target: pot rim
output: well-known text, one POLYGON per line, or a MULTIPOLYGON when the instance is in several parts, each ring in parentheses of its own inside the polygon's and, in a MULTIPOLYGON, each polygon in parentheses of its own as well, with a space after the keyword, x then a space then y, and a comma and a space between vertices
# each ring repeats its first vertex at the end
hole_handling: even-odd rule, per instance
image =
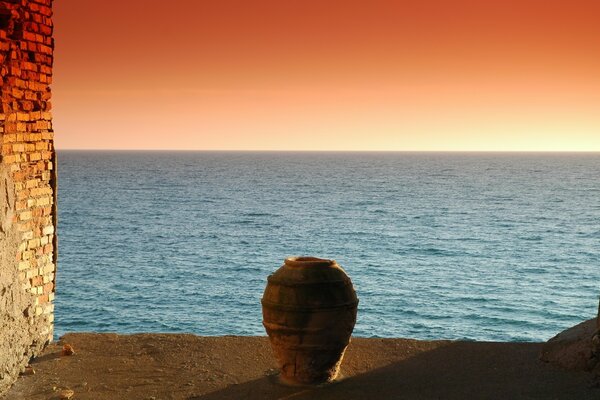
POLYGON ((295 256, 293 257, 289 257, 285 259, 284 264, 291 267, 323 267, 330 266, 336 264, 335 260, 321 258, 308 256, 295 256))

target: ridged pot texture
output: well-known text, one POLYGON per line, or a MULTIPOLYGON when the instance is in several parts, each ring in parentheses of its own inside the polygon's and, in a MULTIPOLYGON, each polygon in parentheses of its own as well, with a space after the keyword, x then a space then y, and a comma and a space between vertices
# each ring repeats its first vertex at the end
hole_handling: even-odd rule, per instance
POLYGON ((310 257, 294 257, 286 259, 283 265, 274 273, 270 275, 262 300, 263 322, 281 371, 280 377, 283 382, 291 384, 319 384, 332 381, 337 377, 344 352, 349 343, 356 320, 358 300, 351 281, 345 272, 335 261, 310 257))

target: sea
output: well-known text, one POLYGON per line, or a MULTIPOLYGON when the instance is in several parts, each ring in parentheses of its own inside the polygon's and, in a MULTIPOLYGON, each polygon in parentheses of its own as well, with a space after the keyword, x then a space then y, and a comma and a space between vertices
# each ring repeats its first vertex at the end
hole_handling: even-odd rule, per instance
POLYGON ((78 331, 131 333, 140 332, 194 333, 200 335, 264 335, 260 302, 268 275, 281 266, 285 257, 301 255, 335 259, 351 277, 360 300, 354 336, 493 341, 544 341, 567 328, 596 315, 600 290, 600 153, 222 152, 58 151, 58 256, 55 310, 55 336, 78 331))

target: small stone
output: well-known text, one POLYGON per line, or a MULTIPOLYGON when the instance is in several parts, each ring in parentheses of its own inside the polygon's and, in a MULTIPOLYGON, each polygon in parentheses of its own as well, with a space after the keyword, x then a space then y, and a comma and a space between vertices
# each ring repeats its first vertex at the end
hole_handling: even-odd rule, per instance
POLYGON ((27 376, 31 375, 35 375, 35 371, 33 367, 31 366, 27 366, 22 373, 22 375, 27 375, 27 376))
POLYGON ((62 351, 62 355, 65 356, 70 356, 75 354, 74 348, 69 344, 65 344, 63 347, 62 351))
POLYGON ((57 392, 58 399, 63 400, 67 400, 71 399, 74 395, 75 393, 73 390, 69 389, 64 389, 57 392))

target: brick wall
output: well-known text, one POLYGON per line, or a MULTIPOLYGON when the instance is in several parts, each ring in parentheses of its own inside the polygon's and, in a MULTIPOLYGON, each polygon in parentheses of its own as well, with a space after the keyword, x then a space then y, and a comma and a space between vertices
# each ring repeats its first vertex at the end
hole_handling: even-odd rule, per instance
POLYGON ((14 379, 32 356, 38 353, 52 337, 56 255, 56 206, 55 198, 56 190, 55 157, 51 116, 50 87, 52 76, 53 53, 52 0, 0 0, 0 142, 1 146, 0 183, 0 394, 14 379))

